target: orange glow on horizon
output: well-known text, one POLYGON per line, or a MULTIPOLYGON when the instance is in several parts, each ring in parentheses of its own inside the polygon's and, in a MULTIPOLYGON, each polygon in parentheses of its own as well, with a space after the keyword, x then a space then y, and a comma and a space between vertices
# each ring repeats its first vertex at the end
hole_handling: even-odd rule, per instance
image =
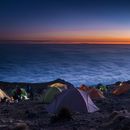
MULTIPOLYGON (((94 31, 90 30, 86 31, 82 31, 78 30, 79 31, 54 31, 43 33, 37 33, 19 34, 10 34, 9 37, 6 37, 6 36, 2 39, 10 40, 25 40, 38 41, 48 43, 75 43, 80 44, 78 43, 100 44, 130 44, 130 31, 128 30, 98 30, 94 31)), ((0 38, 1 39, 3 38, 0 38)))

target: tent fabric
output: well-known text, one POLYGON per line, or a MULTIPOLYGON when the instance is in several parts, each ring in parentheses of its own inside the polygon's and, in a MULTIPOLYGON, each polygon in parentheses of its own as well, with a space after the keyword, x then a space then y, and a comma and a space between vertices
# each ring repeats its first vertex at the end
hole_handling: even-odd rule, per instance
POLYGON ((75 87, 75 89, 69 89, 63 92, 63 93, 56 97, 54 101, 47 107, 47 111, 51 113, 56 113, 62 108, 66 108, 73 112, 86 112, 84 113, 88 112, 91 113, 99 110, 99 109, 92 101, 87 93, 83 91, 79 90, 78 91, 75 87))
POLYGON ((5 98, 10 100, 10 98, 5 92, 0 89, 0 100, 4 99, 5 98))
POLYGON ((17 88, 16 88, 12 90, 12 96, 17 96, 15 95, 19 96, 20 99, 24 99, 27 100, 28 99, 28 95, 25 89, 24 88, 20 88, 20 93, 17 92, 17 88))
POLYGON ((80 88, 80 90, 88 92, 89 96, 93 99, 104 99, 105 98, 102 91, 99 90, 93 87, 89 87, 84 85, 85 86, 81 85, 83 86, 80 86, 79 90, 80 88))
POLYGON ((83 92, 79 90, 78 90, 82 96, 86 104, 86 105, 88 112, 92 113, 93 112, 97 111, 99 109, 97 107, 93 102, 89 96, 89 95, 84 92, 83 92))
POLYGON ((112 94, 115 95, 119 95, 127 93, 130 89, 130 84, 124 83, 120 84, 120 85, 116 87, 116 89, 112 91, 112 94))
POLYGON ((27 93, 25 89, 21 88, 21 95, 23 96, 27 96, 27 93))
POLYGON ((90 87, 85 85, 81 85, 79 89, 85 91, 91 90, 90 89, 90 87))
POLYGON ((21 97, 24 99, 28 99, 28 95, 25 89, 21 88, 21 97))
POLYGON ((101 86, 99 86, 99 90, 103 91, 107 91, 107 87, 103 85, 101 86))
POLYGON ((93 99, 104 99, 105 98, 103 94, 104 93, 99 90, 95 88, 91 88, 89 91, 89 96, 93 99))
MULTIPOLYGON (((22 88, 19 88, 19 89, 21 93, 19 94, 23 93, 21 94, 26 95, 26 90, 22 88)), ((16 92, 17 94, 17 88, 16 88, 11 91, 12 93, 13 96, 16 92)))
POLYGON ((55 84, 51 84, 50 87, 54 87, 62 89, 67 89, 68 88, 66 84, 60 83, 53 83, 55 84))
POLYGON ((60 89, 55 87, 52 87, 48 88, 48 90, 44 93, 46 94, 42 96, 44 96, 43 99, 44 103, 51 103, 56 96, 57 95, 61 93, 63 91, 60 89))

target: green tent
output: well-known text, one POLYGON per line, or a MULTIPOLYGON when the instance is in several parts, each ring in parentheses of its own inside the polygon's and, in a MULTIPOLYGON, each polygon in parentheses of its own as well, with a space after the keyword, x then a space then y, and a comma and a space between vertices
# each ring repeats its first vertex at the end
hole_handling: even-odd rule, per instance
MULTIPOLYGON (((27 100, 28 98, 28 96, 26 90, 22 88, 20 88, 21 92, 21 94, 17 96, 20 96, 20 100, 21 99, 27 100)), ((12 92, 12 96, 16 96, 14 95, 17 94, 17 89, 13 89, 12 92)))
POLYGON ((50 87, 45 93, 43 96, 44 96, 43 99, 44 103, 51 103, 55 97, 57 95, 62 92, 61 91, 59 88, 54 87, 50 87))
POLYGON ((100 91, 107 91, 107 87, 103 85, 102 84, 99 88, 100 91))
POLYGON ((28 99, 27 96, 28 96, 26 90, 22 88, 21 89, 21 97, 24 99, 28 99))

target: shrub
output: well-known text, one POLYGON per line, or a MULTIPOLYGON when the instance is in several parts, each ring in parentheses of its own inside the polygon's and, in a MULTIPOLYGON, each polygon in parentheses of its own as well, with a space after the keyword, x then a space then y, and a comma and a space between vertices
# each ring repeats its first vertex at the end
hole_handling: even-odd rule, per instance
POLYGON ((49 122, 53 123, 66 121, 70 121, 72 118, 71 112, 70 112, 68 108, 62 107, 64 108, 61 108, 56 116, 51 117, 51 121, 49 122))

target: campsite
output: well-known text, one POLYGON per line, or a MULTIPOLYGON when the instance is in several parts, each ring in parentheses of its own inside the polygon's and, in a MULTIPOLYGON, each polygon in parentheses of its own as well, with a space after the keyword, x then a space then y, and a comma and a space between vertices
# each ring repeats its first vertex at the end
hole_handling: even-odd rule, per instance
POLYGON ((0 129, 5 130, 62 130, 120 130, 130 130, 130 102, 129 81, 124 83, 118 82, 114 84, 108 85, 106 87, 108 91, 104 90, 104 92, 96 88, 100 88, 99 85, 93 87, 82 85, 76 88, 72 84, 60 79, 51 82, 34 84, 22 83, 14 83, 0 82, 0 94, 1 98, 0 113, 1 118, 0 119, 0 129), (25 89, 25 86, 29 86, 27 85, 31 86, 34 92, 34 95, 33 99, 26 98, 18 101, 12 101, 10 92, 16 88, 16 86, 20 86, 20 88, 25 89), (2 101, 3 97, 6 97, 7 101, 2 101))
POLYGON ((0 130, 130 130, 130 0, 0 0, 0 130))

